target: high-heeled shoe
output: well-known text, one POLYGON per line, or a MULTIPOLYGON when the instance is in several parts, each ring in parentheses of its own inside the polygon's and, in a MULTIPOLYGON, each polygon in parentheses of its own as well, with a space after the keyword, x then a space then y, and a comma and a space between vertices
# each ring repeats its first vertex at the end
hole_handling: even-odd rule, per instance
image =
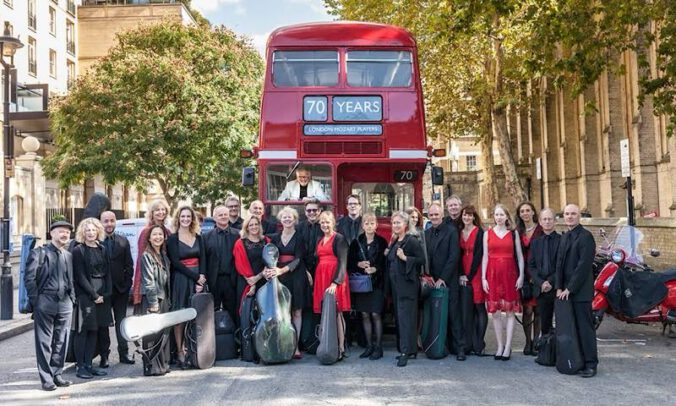
POLYGON ((503 354, 501 358, 503 360, 501 361, 506 361, 510 360, 511 356, 511 351, 510 349, 509 355, 505 356, 503 354))
POLYGON ((398 358, 397 366, 400 367, 405 367, 407 364, 409 357, 407 354, 402 354, 396 358, 398 358))
POLYGON ((373 351, 371 355, 369 357, 370 360, 377 360, 383 357, 383 351, 381 346, 376 346, 373 351))
POLYGON ((531 355, 532 353, 532 342, 526 342, 525 346, 523 350, 523 354, 526 355, 531 355))
POLYGON ((502 353, 504 352, 504 348, 502 351, 496 351, 495 355, 494 356, 494 360, 502 360, 502 353))
POLYGON ((373 354, 374 350, 374 346, 368 346, 364 351, 362 354, 360 354, 359 358, 368 358, 373 354))

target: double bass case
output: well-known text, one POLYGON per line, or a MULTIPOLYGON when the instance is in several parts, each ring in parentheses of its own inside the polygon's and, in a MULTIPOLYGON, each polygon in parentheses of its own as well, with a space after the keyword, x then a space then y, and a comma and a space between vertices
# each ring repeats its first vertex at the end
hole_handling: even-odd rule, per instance
POLYGON ((242 302, 240 312, 240 331, 239 336, 241 351, 241 360, 247 362, 257 362, 257 356, 255 348, 254 334, 255 324, 255 296, 246 296, 242 302))
POLYGON ((423 314, 423 323, 421 337, 423 348, 427 357, 431 359, 441 359, 448 355, 445 347, 448 325, 448 314, 449 292, 447 287, 433 288, 424 303, 423 314))
POLYGON ((235 334, 236 328, 231 316, 225 309, 214 312, 216 349, 216 360, 227 360, 237 358, 238 354, 235 338, 235 334))
POLYGON ((340 355, 340 351, 338 342, 337 321, 337 307, 335 295, 330 293, 324 293, 322 305, 321 319, 318 332, 319 344, 317 348, 316 355, 320 362, 325 365, 330 365, 336 363, 340 355))
POLYGON ((188 323, 186 337, 188 352, 188 359, 195 368, 202 369, 206 369, 212 367, 215 361, 216 345, 214 315, 214 303, 212 293, 195 293, 191 299, 191 306, 196 310, 197 314, 196 318, 188 323))
POLYGON ((570 300, 561 300, 557 299, 555 303, 556 335, 556 367, 559 372, 563 374, 574 375, 584 367, 584 362, 581 351, 579 341, 572 303, 570 300))

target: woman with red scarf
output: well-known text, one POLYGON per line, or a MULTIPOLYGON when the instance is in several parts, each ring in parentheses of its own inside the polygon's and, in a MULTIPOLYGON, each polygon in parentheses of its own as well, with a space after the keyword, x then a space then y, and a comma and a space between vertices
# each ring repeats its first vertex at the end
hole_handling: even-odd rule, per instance
POLYGON ((266 281, 264 275, 265 264, 262 257, 263 247, 271 240, 262 234, 261 221, 257 216, 252 215, 243 222, 242 229, 240 233, 241 237, 235 244, 233 251, 235 263, 235 268, 241 277, 238 282, 238 294, 240 298, 240 305, 245 296, 251 296, 255 294, 256 290, 264 285, 266 281))

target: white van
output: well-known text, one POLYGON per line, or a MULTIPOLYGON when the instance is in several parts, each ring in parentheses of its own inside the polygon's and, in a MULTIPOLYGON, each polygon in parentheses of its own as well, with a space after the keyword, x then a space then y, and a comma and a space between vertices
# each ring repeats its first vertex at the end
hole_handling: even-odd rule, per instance
POLYGON ((139 236, 142 230, 147 224, 148 220, 145 218, 138 218, 134 219, 127 219, 117 220, 115 232, 125 237, 129 240, 132 258, 134 262, 135 267, 138 253, 138 242, 139 236))

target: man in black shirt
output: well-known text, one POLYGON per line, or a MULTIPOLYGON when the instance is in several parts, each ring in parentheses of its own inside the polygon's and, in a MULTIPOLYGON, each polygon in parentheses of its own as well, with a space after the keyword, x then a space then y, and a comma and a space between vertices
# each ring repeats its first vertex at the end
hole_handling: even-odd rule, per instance
POLYGON ((462 205, 462 201, 458 195, 451 195, 445 200, 448 216, 444 218, 444 224, 454 224, 459 231, 462 222, 461 213, 462 205))
POLYGON ((543 230, 544 235, 532 241, 529 253, 528 264, 528 270, 533 281, 533 292, 537 302, 541 326, 541 331, 543 335, 547 334, 551 331, 556 293, 554 289, 556 269, 556 258, 561 237, 554 229, 556 224, 553 211, 548 208, 541 210, 539 217, 539 222, 543 230))
POLYGON ((73 284, 72 261, 72 255, 65 249, 73 228, 71 224, 65 221, 58 221, 51 224, 50 229, 51 243, 45 246, 34 249, 27 259, 24 280, 31 306, 33 310, 36 359, 43 390, 52 391, 58 387, 66 387, 73 383, 61 377, 63 370, 75 296, 73 284))
MULTIPOLYGON (((134 364, 134 360, 128 356, 128 343, 122 336, 120 332, 120 326, 127 314, 127 310, 134 269, 129 242, 127 238, 115 233, 116 221, 116 215, 111 211, 105 211, 99 216, 107 237, 103 242, 108 260, 113 284, 111 302, 114 316, 119 358, 121 363, 128 364, 134 364)), ((110 351, 110 339, 98 341, 98 350, 101 358, 99 367, 108 368, 108 355, 110 351)))
POLYGON ((228 210, 228 220, 231 227, 238 230, 241 230, 243 221, 242 217, 240 215, 241 211, 241 207, 240 202, 238 198, 234 196, 229 196, 225 201, 225 206, 228 210))
POLYGON ((346 200, 347 214, 339 219, 336 226, 337 232, 344 236, 349 246, 363 231, 361 225, 362 220, 361 213, 362 208, 359 196, 351 193, 346 200))
POLYGON ((315 331, 320 319, 319 315, 314 314, 312 307, 312 302, 313 282, 318 259, 317 260, 316 249, 318 241, 323 234, 320 228, 319 221, 319 216, 322 210, 318 199, 312 199, 305 202, 305 211, 306 219, 299 223, 296 228, 302 238, 304 246, 304 261, 306 268, 308 284, 306 294, 306 307, 303 311, 303 322, 301 330, 299 334, 299 344, 303 350, 308 351, 316 350, 316 346, 318 342, 315 331))
POLYGON ((239 233, 229 221, 229 207, 222 205, 218 205, 213 210, 213 217, 216 223, 215 227, 203 236, 206 252, 207 281, 209 289, 214 297, 214 305, 216 309, 225 309, 238 326, 239 320, 237 309, 239 303, 236 293, 237 274, 234 263, 233 250, 235 244, 239 237, 239 233))

